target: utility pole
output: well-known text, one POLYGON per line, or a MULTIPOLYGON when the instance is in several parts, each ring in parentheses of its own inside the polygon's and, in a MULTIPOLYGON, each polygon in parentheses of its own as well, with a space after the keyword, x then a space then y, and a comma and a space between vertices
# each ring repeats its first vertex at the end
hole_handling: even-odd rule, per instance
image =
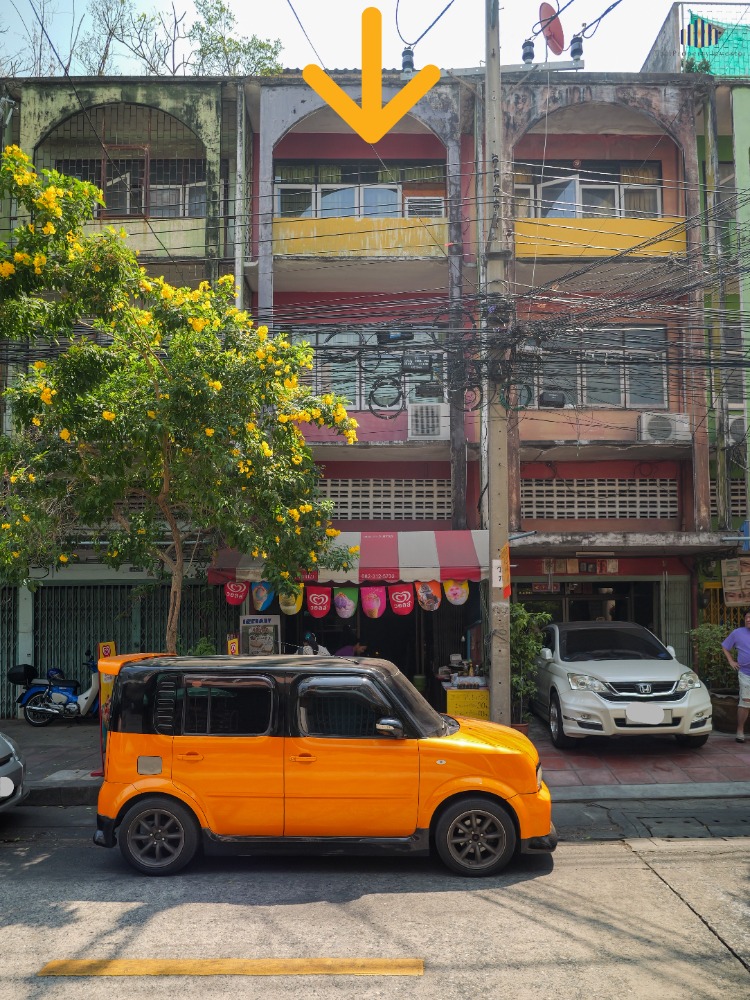
MULTIPOLYGON (((498 579, 501 555, 508 543, 509 495, 508 468, 508 413, 496 391, 489 404, 487 453, 490 578, 489 616, 490 620, 490 716, 493 721, 510 724, 511 714, 509 626, 510 622, 510 606, 503 590, 509 586, 509 578, 498 579)), ((504 194, 505 174, 500 60, 498 0, 486 0, 486 47, 484 101, 484 117, 486 133, 485 186, 489 229, 486 248, 486 301, 491 303, 493 295, 507 294, 505 267, 509 254, 506 244, 505 229, 508 216, 508 201, 504 194)), ((489 385, 497 387, 498 373, 493 371, 493 358, 499 355, 498 344, 488 343, 489 385)))

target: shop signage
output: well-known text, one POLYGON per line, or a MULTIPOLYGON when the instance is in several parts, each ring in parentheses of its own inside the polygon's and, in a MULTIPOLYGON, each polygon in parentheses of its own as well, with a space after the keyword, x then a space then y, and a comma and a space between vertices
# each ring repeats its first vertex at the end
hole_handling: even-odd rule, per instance
POLYGON ((290 615, 295 615, 301 610, 303 597, 304 588, 304 584, 298 584, 299 589, 297 593, 293 594, 279 594, 279 607, 283 614, 290 615))
POLYGON ((251 583, 252 599, 256 611, 264 611, 268 609, 274 598, 275 592, 271 585, 266 581, 262 581, 255 583, 251 583))
POLYGON ((417 600, 421 608, 426 611, 435 611, 439 608, 441 601, 441 590, 439 581, 415 582, 416 590, 417 600))
POLYGON ((377 619, 383 615, 386 605, 386 590, 384 586, 361 587, 361 595, 362 609, 366 616, 373 619, 377 619))
POLYGON ((415 605, 413 584, 397 584, 388 587, 388 595, 391 608, 395 614, 403 616, 411 613, 415 605))
POLYGON ((741 557, 721 561, 722 581, 724 605, 729 606, 737 606, 750 604, 750 557, 741 557))
POLYGON ((307 609, 312 616, 316 618, 321 618, 326 616, 331 609, 331 588, 308 585, 306 589, 307 609))
POLYGON ((445 595, 450 604, 458 606, 465 604, 469 596, 469 588, 468 581, 444 580, 443 585, 445 595))
POLYGON ((231 605, 241 605, 245 600, 249 591, 249 584, 245 582, 235 581, 225 583, 224 587, 225 599, 231 605))
POLYGON ((278 652, 280 647, 280 617, 268 615, 240 616, 240 649, 244 655, 270 655, 278 652))
POLYGON ((338 616, 343 619, 348 619, 353 617, 356 611, 358 602, 358 591, 356 587, 348 588, 334 588, 334 596, 333 601, 334 607, 338 616))

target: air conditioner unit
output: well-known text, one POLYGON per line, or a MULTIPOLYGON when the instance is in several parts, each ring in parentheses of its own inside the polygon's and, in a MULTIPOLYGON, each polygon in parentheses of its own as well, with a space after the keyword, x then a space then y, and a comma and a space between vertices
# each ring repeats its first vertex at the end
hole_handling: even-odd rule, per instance
POLYGON ((436 218, 445 217, 445 203, 444 198, 431 196, 409 196, 404 199, 405 211, 405 216, 409 218, 419 217, 436 218))
POLYGON ((730 419, 728 427, 728 436, 730 441, 734 444, 742 444, 746 443, 746 426, 744 416, 735 416, 730 419))
POLYGON ((408 440, 448 440, 450 436, 450 408, 448 403, 411 403, 407 405, 408 421, 408 440))
POLYGON ((639 415, 638 424, 638 440, 642 442, 667 443, 690 443, 692 438, 689 414, 657 412, 645 412, 639 415))

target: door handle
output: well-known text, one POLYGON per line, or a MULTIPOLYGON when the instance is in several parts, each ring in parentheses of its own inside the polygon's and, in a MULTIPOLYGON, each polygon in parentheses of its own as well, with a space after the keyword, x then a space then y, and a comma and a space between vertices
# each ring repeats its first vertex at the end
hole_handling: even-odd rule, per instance
POLYGON ((188 753, 178 754, 177 757, 179 760, 192 761, 199 761, 203 759, 203 755, 196 752, 186 752, 188 753))
POLYGON ((298 756, 291 756, 289 760, 293 762, 306 763, 310 763, 316 761, 317 759, 316 757, 310 754, 302 754, 298 756))

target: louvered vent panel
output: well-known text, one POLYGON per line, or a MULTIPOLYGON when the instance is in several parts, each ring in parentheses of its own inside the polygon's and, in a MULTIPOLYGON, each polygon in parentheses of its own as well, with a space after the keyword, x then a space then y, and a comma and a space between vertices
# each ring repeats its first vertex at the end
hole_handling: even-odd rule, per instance
MULTIPOLYGON (((744 519, 747 515, 747 500, 746 489, 744 480, 733 479, 730 483, 730 492, 731 516, 744 519)), ((710 486, 710 495, 711 511, 714 516, 717 513, 716 506, 716 483, 712 480, 710 486)))
POLYGON ((421 217, 428 217, 437 218, 445 216, 445 206, 443 197, 419 196, 411 196, 405 198, 405 215, 410 218, 421 217))
POLYGON ((672 479, 553 479, 549 480, 523 480, 521 484, 522 517, 532 519, 670 519, 678 517, 678 482, 672 479))
POLYGON ((170 678, 159 683, 154 708, 154 729, 159 733, 165 735, 174 735, 175 727, 175 714, 177 694, 177 681, 170 678))
POLYGON ((449 479, 326 479, 321 484, 321 489, 325 497, 335 501, 334 517, 339 520, 449 520, 452 515, 451 484, 449 479))

